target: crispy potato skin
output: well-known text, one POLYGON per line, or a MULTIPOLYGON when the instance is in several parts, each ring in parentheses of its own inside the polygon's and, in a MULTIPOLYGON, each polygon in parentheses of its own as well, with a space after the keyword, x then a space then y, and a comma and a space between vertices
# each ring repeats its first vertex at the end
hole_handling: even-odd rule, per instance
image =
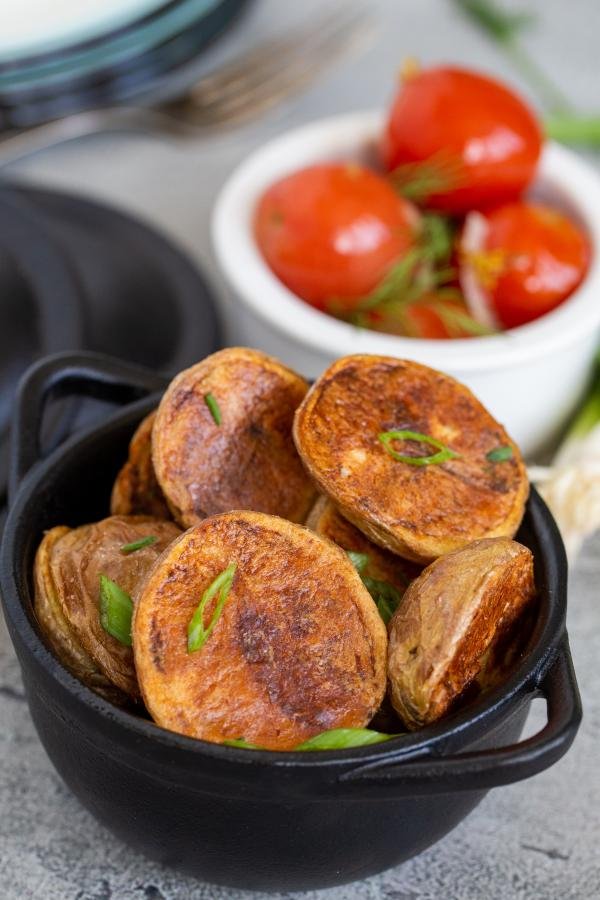
POLYGON ((392 704, 408 728, 415 729, 440 719, 477 676, 486 662, 486 655, 501 634, 511 627, 535 598, 533 559, 530 549, 506 538, 482 539, 436 560, 410 585, 399 608, 389 622, 388 675, 392 704))
POLYGON ((56 543, 71 531, 66 526, 57 526, 46 533, 38 549, 34 566, 35 597, 34 602, 35 615, 46 642, 57 657, 67 669, 89 687, 117 705, 124 705, 127 699, 125 694, 113 685, 99 670, 93 660, 81 645, 63 613, 59 598, 59 592, 52 576, 51 560, 56 543))
POLYGON ((241 348, 229 348, 213 355, 180 374, 172 381, 159 406, 153 429, 152 446, 154 468, 160 485, 175 517, 184 527, 189 527, 209 516, 234 509, 249 509, 279 515, 295 522, 303 522, 314 500, 315 490, 306 474, 295 449, 291 434, 294 413, 309 387, 304 380, 273 358, 257 351, 241 348), (221 425, 215 423, 204 399, 209 392, 216 399, 222 416, 221 425))
MULTIPOLYGON (((323 493, 327 494, 342 514, 375 543, 411 560, 425 564, 476 539, 499 536, 512 537, 520 524, 529 490, 526 472, 519 450, 504 431, 466 387, 450 377, 414 362, 379 356, 359 355, 339 359, 318 379, 295 414, 294 439, 305 466, 323 493), (418 467, 394 460, 378 439, 378 433, 394 430, 411 430, 436 438, 459 454, 460 458, 437 464, 418 467), (513 447, 513 458, 494 464, 485 457, 488 452, 505 444, 513 447)), ((413 444, 404 444, 404 453, 416 455, 434 452, 427 446, 415 453, 413 444)))
POLYGON ((346 551, 353 551, 367 554, 369 559, 364 571, 365 575, 390 583, 403 594, 410 582, 420 574, 421 567, 374 544, 358 529, 343 517, 327 497, 321 495, 315 504, 305 524, 318 534, 329 539, 346 551))
MULTIPOLYGON (((269 749, 287 750, 313 735, 335 727, 366 726, 379 706, 385 691, 386 630, 373 602, 349 560, 339 548, 305 528, 276 517, 249 511, 235 511, 207 519, 188 531, 168 549, 150 575, 135 608, 133 630, 136 669, 146 706, 157 724, 180 733, 213 742, 241 738, 269 749), (215 628, 202 649, 187 652, 187 627, 205 590, 220 573, 235 561, 237 567, 230 592, 215 628)), ((215 605, 205 611, 204 623, 209 622, 215 605)))
POLYGON ((102 573, 115 582, 135 600, 148 571, 162 552, 180 532, 174 523, 146 517, 111 517, 96 523, 82 526, 72 530, 64 527, 55 528, 46 534, 38 550, 35 563, 36 615, 53 649, 65 665, 92 688, 108 683, 132 699, 140 697, 134 666, 132 649, 122 644, 103 629, 99 616, 99 577, 102 573), (120 553, 121 546, 154 534, 158 539, 156 543, 128 555, 120 553))
POLYGON ((112 515, 147 515, 162 519, 170 519, 171 515, 169 507, 156 478, 152 462, 151 443, 152 430, 156 414, 155 410, 144 418, 133 436, 129 446, 128 459, 118 474, 113 487, 110 507, 112 515))

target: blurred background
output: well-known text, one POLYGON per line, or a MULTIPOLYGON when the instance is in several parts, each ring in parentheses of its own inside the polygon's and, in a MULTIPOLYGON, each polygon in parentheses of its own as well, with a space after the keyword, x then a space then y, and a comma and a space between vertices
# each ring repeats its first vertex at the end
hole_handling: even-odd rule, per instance
MULTIPOLYGON (((540 109, 539 98, 499 48, 461 14, 450 0, 371 0, 367 5, 377 27, 376 39, 364 53, 337 61, 299 95, 283 102, 263 116, 236 129, 204 135, 196 141, 173 143, 139 136, 103 135, 53 149, 13 165, 3 166, 3 176, 37 182, 105 200, 157 222, 209 270, 214 272, 209 237, 209 211, 221 185, 235 165, 263 142, 290 127, 325 115, 389 104, 395 88, 394 76, 405 56, 415 56, 424 64, 446 61, 461 63, 495 74, 515 86, 540 109)), ((504 8, 534 13, 536 24, 524 33, 522 41, 582 111, 597 108, 597 37, 600 26, 600 7, 591 0, 565 4, 559 0, 506 0, 504 8)), ((329 6, 345 5, 312 0, 297 4, 265 0, 247 0, 227 32, 203 53, 197 64, 199 73, 213 69, 267 37, 307 24, 329 6)))

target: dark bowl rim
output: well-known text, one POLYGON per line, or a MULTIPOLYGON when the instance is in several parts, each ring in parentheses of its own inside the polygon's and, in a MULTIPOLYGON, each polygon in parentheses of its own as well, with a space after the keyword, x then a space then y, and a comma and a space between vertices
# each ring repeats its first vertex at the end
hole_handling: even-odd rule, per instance
POLYGON ((542 564, 547 574, 548 589, 545 593, 528 652, 518 664, 507 681, 466 707, 419 731, 403 734, 386 742, 338 751, 303 752, 299 751, 249 750, 208 742, 166 730, 154 723, 113 705, 95 693, 64 668, 44 643, 31 622, 19 592, 19 562, 16 558, 15 535, 25 507, 42 485, 50 468, 94 441, 100 431, 116 429, 130 423, 132 432, 137 422, 158 404, 161 394, 157 393, 126 406, 98 424, 93 425, 72 436, 35 466, 22 481, 8 515, 0 552, 0 591, 9 626, 14 628, 28 651, 43 668, 47 677, 59 683, 60 687, 101 719, 147 741, 149 750, 154 743, 179 753, 251 766, 312 768, 335 765, 344 766, 355 762, 400 760, 443 747, 446 739, 474 732, 487 720, 494 723, 506 713, 510 704, 535 697, 539 683, 555 658, 565 631, 567 562, 563 544, 556 524, 546 505, 533 488, 527 504, 526 515, 544 550, 542 564))

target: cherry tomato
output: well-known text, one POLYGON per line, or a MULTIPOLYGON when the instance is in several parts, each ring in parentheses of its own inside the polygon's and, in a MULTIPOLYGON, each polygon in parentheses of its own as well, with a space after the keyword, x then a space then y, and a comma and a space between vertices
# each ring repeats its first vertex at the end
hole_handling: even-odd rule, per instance
POLYGON ((369 294, 413 245, 420 217, 415 207, 398 195, 385 178, 355 163, 315 165, 296 172, 273 184, 262 196, 255 216, 255 235, 260 249, 271 269, 290 290, 319 309, 330 309, 333 301, 341 312, 351 310, 363 296, 369 294))
POLYGON ((575 290, 585 276, 590 260, 590 248, 585 234, 561 212, 541 204, 520 202, 504 205, 485 214, 473 213, 467 217, 461 239, 461 283, 472 311, 478 315, 474 303, 486 307, 491 317, 506 328, 516 327, 536 319, 558 306, 575 290))
POLYGON ((533 178, 541 149, 542 137, 538 121, 522 100, 506 87, 491 79, 471 71, 449 67, 434 67, 408 76, 400 88, 393 103, 382 139, 382 158, 387 171, 398 170, 399 183, 408 179, 407 197, 411 181, 416 191, 421 177, 424 197, 412 197, 430 207, 457 213, 491 206, 518 198, 533 178))

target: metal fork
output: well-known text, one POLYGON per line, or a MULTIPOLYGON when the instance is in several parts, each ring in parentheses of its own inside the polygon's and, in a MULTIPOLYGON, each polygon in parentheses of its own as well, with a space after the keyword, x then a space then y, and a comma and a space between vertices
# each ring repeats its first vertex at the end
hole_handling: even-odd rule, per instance
POLYGON ((364 4, 346 3, 335 7, 308 25, 259 43, 241 56, 201 78, 179 99, 152 107, 120 106, 88 110, 21 131, 13 131, 0 138, 0 165, 6 165, 45 149, 82 137, 105 132, 140 132, 168 138, 193 138, 208 130, 248 121, 310 84, 322 72, 335 62, 370 43, 375 33, 374 20, 364 4))

